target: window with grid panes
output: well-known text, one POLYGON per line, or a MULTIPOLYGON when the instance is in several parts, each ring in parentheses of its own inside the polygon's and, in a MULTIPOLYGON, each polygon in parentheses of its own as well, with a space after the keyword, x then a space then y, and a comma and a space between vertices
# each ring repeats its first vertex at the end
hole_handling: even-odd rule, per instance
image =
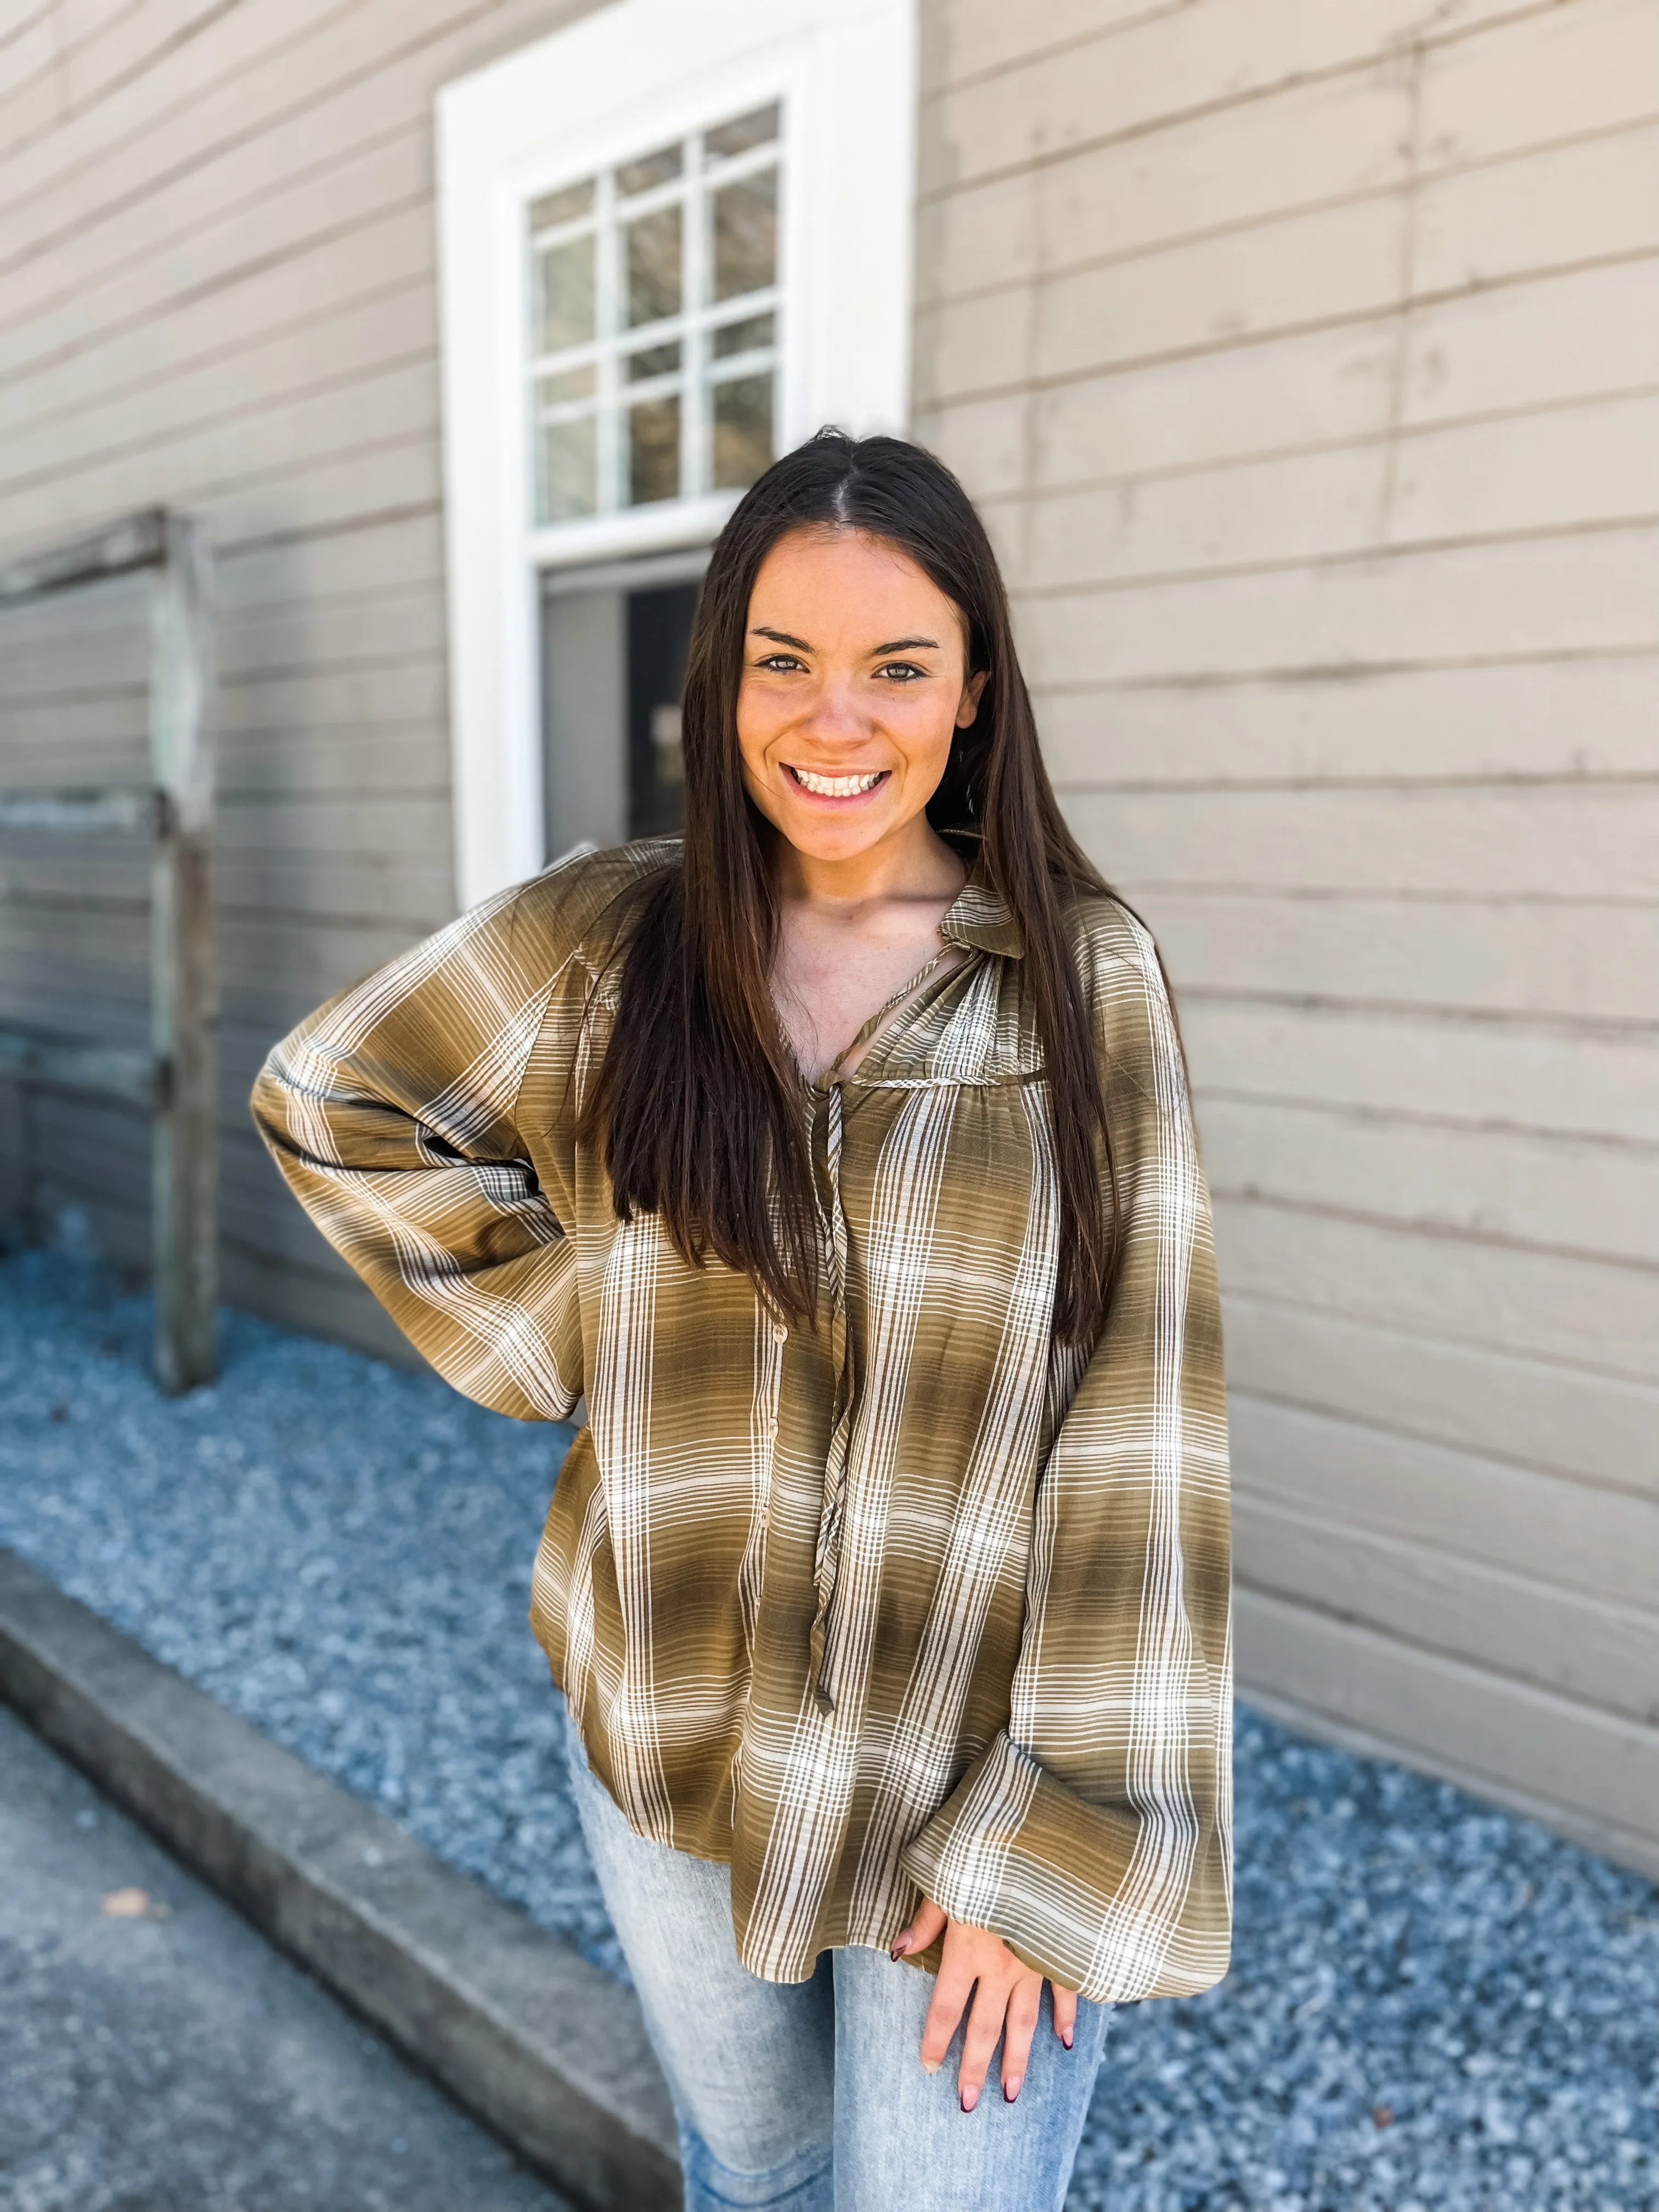
POLYGON ((538 198, 529 207, 532 293, 531 366, 536 520, 543 526, 659 501, 747 487, 774 459, 780 307, 781 106, 776 101, 659 147, 538 198))

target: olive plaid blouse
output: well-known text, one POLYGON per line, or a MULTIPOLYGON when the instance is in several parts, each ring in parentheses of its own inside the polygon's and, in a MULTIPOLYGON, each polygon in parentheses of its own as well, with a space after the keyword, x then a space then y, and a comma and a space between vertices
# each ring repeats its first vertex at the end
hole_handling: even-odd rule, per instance
POLYGON ((1109 1316, 1091 1352, 1053 1346, 1058 1206, 1047 1096, 1018 939, 1000 901, 972 878, 940 926, 969 955, 897 1011, 852 1073, 810 1092, 825 1266, 816 1326, 787 1330, 738 1272, 688 1267, 651 1217, 618 1223, 601 1164, 574 1129, 607 1036, 634 887, 675 852, 661 843, 577 858, 477 908, 312 1016, 272 1053, 253 1093, 257 1125, 298 1199, 434 1366, 468 1396, 519 1419, 564 1419, 585 1394, 587 1416, 560 1474, 533 1571, 532 1620, 599 1775, 638 1833, 730 1867, 738 1955, 759 1976, 803 1980, 826 1946, 890 1946, 924 1892, 954 1917, 997 1932, 1027 1964, 1099 2001, 1199 1991, 1225 1972, 1231 1921, 1231 1611, 1225 1403, 1210 1216, 1175 1029, 1151 939, 1114 900, 1084 898, 1074 920, 1116 1152, 1127 1244, 1109 1316))

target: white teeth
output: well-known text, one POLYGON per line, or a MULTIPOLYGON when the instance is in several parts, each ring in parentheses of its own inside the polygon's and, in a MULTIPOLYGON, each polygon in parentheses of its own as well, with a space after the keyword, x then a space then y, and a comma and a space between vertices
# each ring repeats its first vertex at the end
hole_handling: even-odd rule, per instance
POLYGON ((804 787, 816 794, 834 797, 855 795, 872 788, 881 780, 884 770, 861 775, 828 776, 795 767, 791 771, 804 787))

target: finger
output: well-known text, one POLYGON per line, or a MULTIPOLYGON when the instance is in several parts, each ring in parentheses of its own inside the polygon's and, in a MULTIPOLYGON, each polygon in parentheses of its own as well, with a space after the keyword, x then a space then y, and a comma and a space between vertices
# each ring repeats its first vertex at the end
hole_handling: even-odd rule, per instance
POLYGON ((1042 1977, 1029 1972, 1022 1974, 1014 1984, 1008 2002, 1004 2034, 1001 2078, 1004 2098, 1010 2103, 1017 2098, 1026 2072, 1032 2039, 1040 2014, 1042 1977))
POLYGON ((1078 1992, 1051 1984, 1054 2031, 1067 2049, 1073 2047, 1078 1992))
POLYGON ((975 2108, 1004 2025, 1009 1990, 1006 1982, 990 1983, 982 1978, 979 1983, 963 2039, 963 2049, 958 2079, 959 2099, 964 2113, 975 2108))
POLYGON ((952 1962, 948 1952, 936 1978, 921 2045, 921 2059, 925 2071, 936 2073, 943 2063, 974 1987, 972 1974, 952 1962))
POLYGON ((947 1927, 947 1916, 940 1907, 924 1898, 911 1922, 900 1934, 893 1944, 890 1955, 896 1960, 908 1955, 926 1951, 947 1927))

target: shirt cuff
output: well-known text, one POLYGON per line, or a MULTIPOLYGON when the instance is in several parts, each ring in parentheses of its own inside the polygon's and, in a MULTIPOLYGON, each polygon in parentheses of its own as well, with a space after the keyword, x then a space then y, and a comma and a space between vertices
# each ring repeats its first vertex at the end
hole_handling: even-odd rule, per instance
POLYGON ((1196 1943, 1182 1924, 1188 1897, 1205 1887, 1200 1869, 1206 1843, 1192 1807, 1157 1820, 1092 1804, 1060 1783, 1000 1730, 943 1805, 900 1854, 902 1869, 950 1917, 995 1933, 1027 1966, 1097 2002, 1128 2002, 1153 1995, 1194 1994, 1213 1984, 1227 1969, 1225 1918, 1212 1939, 1196 1943))

